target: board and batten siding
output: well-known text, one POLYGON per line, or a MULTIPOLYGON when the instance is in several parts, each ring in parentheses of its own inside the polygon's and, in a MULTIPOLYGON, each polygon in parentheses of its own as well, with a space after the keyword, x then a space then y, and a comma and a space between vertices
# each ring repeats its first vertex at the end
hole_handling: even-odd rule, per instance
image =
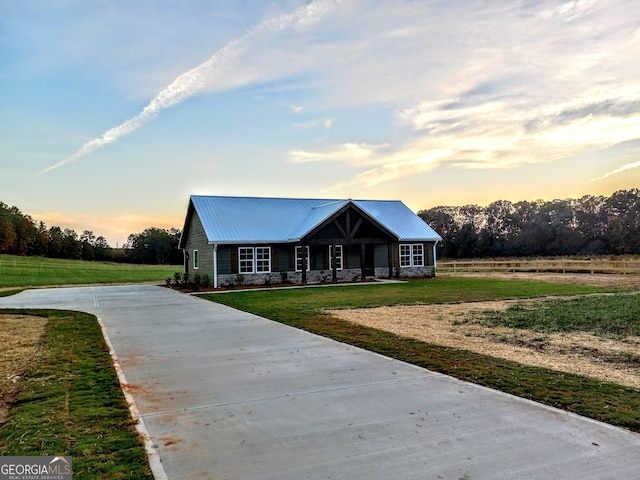
POLYGON ((194 212, 189 225, 188 236, 185 246, 185 250, 189 255, 188 271, 191 276, 196 274, 213 276, 213 246, 209 245, 204 229, 198 215, 194 212), (198 250, 198 269, 194 269, 193 260, 193 250, 198 250))

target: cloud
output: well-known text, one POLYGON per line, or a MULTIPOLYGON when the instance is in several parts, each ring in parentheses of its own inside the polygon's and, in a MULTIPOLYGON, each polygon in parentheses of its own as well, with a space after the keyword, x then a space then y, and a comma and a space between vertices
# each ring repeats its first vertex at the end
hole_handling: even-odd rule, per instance
POLYGON ((376 162, 376 158, 380 158, 378 152, 387 148, 387 144, 382 144, 378 145, 362 143, 344 143, 334 150, 326 152, 313 152, 301 150, 294 150, 290 152, 290 157, 293 162, 299 163, 330 161, 352 164, 369 165, 376 162))
MULTIPOLYGON (((103 146, 114 142, 137 129, 155 117, 163 110, 179 104, 194 95, 210 89, 214 81, 222 78, 231 61, 237 57, 244 51, 252 47, 252 41, 262 34, 277 34, 287 30, 307 28, 336 7, 337 1, 317 0, 297 9, 292 12, 271 18, 248 30, 244 35, 230 42, 218 51, 205 62, 179 76, 168 86, 155 96, 141 113, 104 133, 103 135, 88 142, 72 155, 55 164, 40 171, 37 175, 41 175, 76 161, 103 146)), ((250 76, 247 78, 235 79, 235 86, 249 82, 254 79, 250 76)))
POLYGON ((635 162, 627 163, 621 167, 614 170, 610 171, 599 177, 591 179, 591 182, 593 182, 605 179, 611 176, 631 169, 640 168, 640 160, 635 162))
POLYGON ((293 128, 304 129, 322 127, 327 129, 332 128, 333 124, 334 124, 335 120, 331 118, 327 118, 323 119, 306 122, 298 122, 293 124, 293 128))
MULTIPOLYGON (((519 101, 467 94, 460 97, 422 102, 412 107, 400 109, 395 113, 400 126, 410 129, 414 134, 404 141, 377 145, 357 142, 348 142, 325 151, 295 150, 291 152, 292 160, 298 162, 336 162, 347 163, 362 169, 351 180, 339 182, 336 187, 360 184, 371 186, 444 167, 468 170, 510 169, 526 164, 547 163, 640 138, 640 86, 630 85, 612 93, 605 89, 591 89, 562 102, 539 105, 519 101)), ((636 168, 635 164, 622 169, 636 168)))

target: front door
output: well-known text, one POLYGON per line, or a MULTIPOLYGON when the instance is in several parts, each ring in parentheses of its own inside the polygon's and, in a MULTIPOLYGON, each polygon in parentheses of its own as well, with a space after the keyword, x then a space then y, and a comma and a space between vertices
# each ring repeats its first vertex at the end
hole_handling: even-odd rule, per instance
POLYGON ((364 276, 371 277, 375 276, 375 266, 374 257, 375 259, 374 250, 374 245, 370 244, 364 244, 364 276))

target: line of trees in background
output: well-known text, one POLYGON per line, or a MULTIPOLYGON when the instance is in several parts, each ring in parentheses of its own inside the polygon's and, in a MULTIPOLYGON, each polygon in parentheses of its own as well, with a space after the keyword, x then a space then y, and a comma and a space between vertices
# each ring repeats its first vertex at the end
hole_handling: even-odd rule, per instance
POLYGON ((507 257, 640 254, 640 189, 620 190, 609 196, 585 196, 581 198, 549 201, 522 201, 514 203, 504 200, 495 201, 485 207, 476 205, 454 206, 441 206, 418 212, 419 216, 442 236, 443 240, 439 245, 439 256, 444 258, 507 257))
POLYGON ((131 263, 170 264, 181 264, 183 260, 182 253, 177 249, 181 231, 173 228, 169 230, 151 227, 139 233, 129 235, 127 242, 120 248, 112 248, 103 236, 95 236, 91 230, 85 230, 80 234, 71 229, 54 226, 49 228, 42 222, 35 222, 30 216, 23 213, 15 206, 9 206, 0 201, 0 253, 27 256, 41 256, 53 258, 123 262, 131 263))
MULTIPOLYGON (((440 258, 454 258, 640 254, 640 189, 620 190, 609 196, 585 196, 579 199, 523 201, 514 203, 504 200, 495 201, 485 207, 476 205, 454 206, 440 206, 418 212, 419 216, 439 233, 444 239, 438 246, 440 258)), ((129 235, 127 242, 120 248, 111 248, 103 236, 95 236, 92 231, 86 230, 79 234, 73 230, 54 226, 49 228, 42 222, 36 222, 18 209, 0 202, 0 253, 19 255, 36 255, 57 258, 157 264, 180 264, 184 261, 178 247, 181 230, 150 227, 139 233, 129 235)))

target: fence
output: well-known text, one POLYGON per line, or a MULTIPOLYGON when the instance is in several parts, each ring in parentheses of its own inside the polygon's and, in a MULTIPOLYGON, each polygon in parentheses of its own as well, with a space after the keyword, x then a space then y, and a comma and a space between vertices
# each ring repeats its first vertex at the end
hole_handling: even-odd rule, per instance
POLYGON ((479 259, 444 261, 438 262, 438 272, 447 272, 451 273, 462 272, 539 272, 567 273, 610 274, 640 274, 640 258, 630 257, 620 257, 615 259, 607 258, 573 259, 560 258, 495 260, 479 259))

